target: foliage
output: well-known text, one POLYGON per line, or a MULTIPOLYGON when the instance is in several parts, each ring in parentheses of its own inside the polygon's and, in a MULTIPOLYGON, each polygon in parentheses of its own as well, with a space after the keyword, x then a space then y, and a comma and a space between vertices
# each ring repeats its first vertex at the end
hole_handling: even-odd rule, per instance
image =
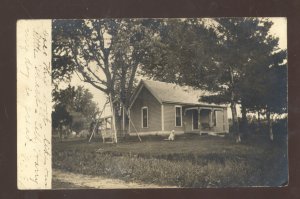
POLYGON ((283 62, 286 58, 286 51, 278 49, 278 39, 269 34, 272 22, 263 18, 216 18, 207 22, 193 19, 180 20, 180 19, 169 20, 164 23, 160 29, 161 33, 159 38, 154 45, 156 50, 151 54, 148 55, 148 64, 145 64, 144 74, 150 74, 150 76, 160 80, 182 84, 210 91, 210 95, 204 96, 200 99, 203 101, 220 104, 231 104, 233 122, 235 131, 239 132, 236 104, 241 104, 244 112, 243 117, 245 118, 246 108, 258 107, 259 109, 269 107, 275 112, 281 113, 286 107, 286 67, 283 62), (272 88, 278 88, 274 93, 272 88))
POLYGON ((75 74, 83 81, 89 83, 100 91, 105 93, 110 100, 113 116, 113 123, 117 125, 121 121, 121 117, 117 113, 128 108, 130 99, 136 82, 136 75, 138 68, 142 63, 143 58, 146 54, 146 50, 154 37, 155 33, 156 19, 90 19, 88 20, 54 20, 52 25, 53 45, 53 61, 52 75, 56 89, 58 82, 70 80, 70 77, 75 74))
POLYGON ((52 75, 55 80, 63 80, 75 73, 84 81, 89 83, 101 91, 112 97, 113 101, 117 99, 121 99, 123 103, 128 104, 133 89, 136 72, 145 54, 145 49, 150 42, 155 31, 146 27, 155 25, 154 20, 140 19, 93 19, 89 20, 53 20, 53 70, 52 75))
POLYGON ((86 123, 91 123, 95 118, 99 111, 96 104, 92 100, 93 96, 88 89, 84 89, 82 86, 76 87, 68 85, 68 87, 64 89, 54 90, 53 92, 54 110, 52 114, 53 124, 53 128, 61 128, 61 125, 68 125, 74 130, 78 132, 82 130, 86 123))
POLYGON ((84 88, 85 87, 79 86, 78 87, 67 85, 69 86, 65 89, 61 89, 53 92, 53 100, 55 103, 55 105, 60 104, 64 105, 69 112, 78 112, 82 113, 85 117, 93 119, 92 118, 98 113, 98 109, 97 106, 95 102, 93 102, 93 96, 89 90, 84 88))
POLYGON ((106 19, 74 20, 53 20, 53 69, 52 74, 54 82, 69 79, 72 74, 76 74, 84 81, 89 83, 112 98, 114 104, 113 108, 115 113, 120 112, 121 103, 128 107, 130 98, 134 88, 137 73, 158 80, 186 85, 210 91, 210 95, 202 97, 202 101, 220 104, 230 104, 235 132, 239 135, 239 129, 236 106, 241 103, 242 109, 242 118, 246 120, 246 113, 250 111, 265 111, 268 115, 276 113, 280 114, 287 112, 287 83, 286 50, 278 49, 278 39, 271 35, 269 31, 273 23, 265 18, 230 18, 196 19, 191 18, 187 19, 106 19))
POLYGON ((203 78, 202 74, 205 66, 208 68, 214 65, 214 56, 213 56, 215 49, 216 35, 212 28, 206 27, 204 21, 197 19, 166 19, 160 21, 158 28, 159 32, 153 41, 150 49, 147 53, 142 68, 141 74, 157 80, 188 85, 195 85, 195 83, 203 78))
POLYGON ((54 111, 52 113, 52 126, 54 129, 61 128, 63 124, 64 126, 71 125, 72 121, 72 117, 71 116, 64 105, 63 104, 59 104, 54 107, 54 111))

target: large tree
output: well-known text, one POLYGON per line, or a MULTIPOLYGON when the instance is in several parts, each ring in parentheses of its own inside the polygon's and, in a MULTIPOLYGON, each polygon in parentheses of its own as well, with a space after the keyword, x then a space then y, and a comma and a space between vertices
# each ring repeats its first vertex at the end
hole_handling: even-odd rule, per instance
MULTIPOLYGON (((249 93, 255 94, 258 89, 262 89, 261 94, 265 94, 266 84, 262 83, 269 74, 269 67, 277 64, 273 62, 275 54, 283 56, 284 52, 278 50, 278 39, 268 33, 273 23, 267 19, 259 18, 218 18, 209 20, 198 20, 192 19, 168 21, 164 24, 163 30, 173 30, 166 34, 162 31, 161 38, 156 45, 160 51, 152 56, 148 55, 149 59, 146 72, 155 78, 171 82, 179 83, 207 90, 214 94, 202 97, 202 100, 215 103, 226 103, 230 105, 232 111, 233 127, 233 131, 236 135, 237 142, 240 142, 240 133, 237 112, 237 105, 241 103, 243 111, 249 101, 249 93), (251 79, 256 78, 258 83, 252 84, 251 79), (256 88, 256 84, 261 86, 256 88)), ((262 98, 255 103, 260 103, 262 98)), ((245 111, 243 115, 245 119, 245 111)))
POLYGON ((136 74, 148 47, 155 35, 155 20, 149 19, 99 19, 95 20, 54 20, 53 23, 53 79, 58 81, 69 79, 71 75, 76 74, 82 81, 87 82, 99 90, 99 92, 104 92, 110 99, 112 106, 112 112, 115 113, 117 108, 122 104, 125 109, 128 107, 130 97, 133 91, 136 74))
POLYGON ((151 47, 144 58, 144 62, 141 73, 145 76, 158 80, 167 82, 178 83, 184 85, 188 85, 206 87, 206 85, 200 83, 203 77, 198 75, 202 74, 205 68, 209 68, 213 65, 215 65, 214 59, 216 47, 217 37, 212 27, 206 26, 205 20, 192 18, 190 19, 167 19, 161 20, 158 26, 159 34, 155 38, 151 44, 151 47))
POLYGON ((135 76, 138 67, 144 55, 147 45, 150 41, 153 34, 152 30, 145 27, 149 24, 146 20, 130 19, 100 19, 98 20, 54 20, 53 23, 53 78, 60 80, 74 73, 78 74, 82 80, 89 83, 101 91, 112 96, 113 100, 120 97, 124 103, 128 103, 128 99, 132 91, 135 76))
POLYGON ((53 101, 52 124, 53 129, 57 129, 60 134, 60 137, 62 137, 63 130, 66 134, 70 130, 79 132, 79 131, 83 130, 84 126, 90 125, 96 118, 99 112, 96 103, 92 101, 93 96, 88 89, 84 89, 82 86, 76 87, 69 85, 67 88, 63 89, 54 90, 52 94, 53 98, 53 101))
POLYGON ((264 63, 262 67, 259 67, 260 70, 254 70, 252 75, 247 77, 247 82, 243 85, 249 89, 245 89, 243 95, 244 96, 243 105, 248 111, 253 112, 258 112, 266 115, 268 123, 268 127, 269 131, 270 139, 273 140, 272 124, 273 116, 277 115, 278 116, 287 113, 287 74, 286 55, 286 51, 279 51, 267 56, 268 63, 264 63))
POLYGON ((97 105, 93 100, 93 96, 91 92, 87 89, 86 90, 83 86, 79 86, 77 87, 68 85, 68 87, 64 89, 54 90, 52 94, 53 96, 54 108, 57 106, 64 106, 68 112, 76 112, 80 113, 89 120, 93 120, 99 112, 97 105))
MULTIPOLYGON (((241 104, 244 121, 245 123, 245 105, 249 99, 247 95, 252 88, 257 86, 248 80, 253 77, 252 71, 260 71, 260 73, 256 73, 256 77, 259 81, 269 74, 267 70, 269 58, 275 51, 278 45, 278 39, 269 34, 269 31, 272 25, 272 22, 268 20, 260 18, 220 18, 215 20, 218 23, 217 30, 220 40, 221 40, 220 45, 219 60, 220 66, 217 73, 221 74, 222 78, 214 77, 223 80, 214 85, 216 91, 222 93, 221 97, 230 103, 232 114, 234 131, 237 133, 237 141, 240 141, 238 120, 236 108, 237 104, 241 104)), ((221 96, 214 96, 215 98, 219 98, 221 96)), ((250 91, 254 94, 255 92, 250 91)))
POLYGON ((247 26, 243 25, 242 27, 246 33, 241 32, 238 36, 240 39, 244 39, 240 45, 246 44, 246 51, 240 51, 245 53, 246 57, 245 63, 240 66, 239 76, 237 82, 238 97, 237 101, 241 106, 243 130, 247 131, 247 122, 246 113, 252 111, 257 111, 260 113, 266 113, 268 119, 270 138, 273 139, 271 124, 270 115, 275 114, 281 114, 286 112, 287 104, 287 81, 286 50, 278 48, 278 39, 270 34, 270 29, 273 24, 271 21, 264 19, 260 19, 246 18, 248 24, 247 26))

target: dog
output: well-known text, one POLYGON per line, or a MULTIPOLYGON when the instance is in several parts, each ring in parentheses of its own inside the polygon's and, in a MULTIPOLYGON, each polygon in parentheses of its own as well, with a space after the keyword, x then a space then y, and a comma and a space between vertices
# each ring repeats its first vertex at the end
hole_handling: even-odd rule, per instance
POLYGON ((175 132, 176 131, 172 130, 168 138, 163 140, 171 141, 174 141, 175 139, 175 132))

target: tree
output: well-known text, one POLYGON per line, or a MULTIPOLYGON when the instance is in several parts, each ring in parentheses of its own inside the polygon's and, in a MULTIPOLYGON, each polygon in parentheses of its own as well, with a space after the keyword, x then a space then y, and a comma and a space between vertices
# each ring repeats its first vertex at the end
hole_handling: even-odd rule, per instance
POLYGON ((105 93, 111 100, 112 111, 114 114, 121 103, 126 109, 129 105, 129 100, 134 88, 135 76, 145 54, 145 50, 155 34, 154 28, 149 28, 155 26, 155 20, 147 19, 101 19, 97 20, 53 20, 53 69, 52 73, 53 79, 60 81, 70 78, 74 73, 80 77, 82 81, 89 83, 100 91, 105 93))
POLYGON ((221 38, 219 57, 218 61, 222 67, 218 72, 224 74, 221 82, 217 83, 217 89, 215 89, 223 94, 212 97, 216 99, 214 100, 227 99, 230 103, 235 132, 237 133, 237 141, 240 141, 239 130, 240 132, 236 111, 236 105, 241 103, 242 115, 242 124, 246 125, 247 120, 246 119, 247 108, 255 107, 260 108, 265 107, 264 103, 269 103, 271 99, 266 96, 271 96, 270 91, 272 86, 277 86, 277 81, 281 82, 279 79, 273 78, 274 74, 272 71, 274 66, 281 64, 286 57, 285 55, 285 51, 278 48, 278 39, 268 33, 273 23, 267 19, 259 18, 220 18, 215 20, 218 24, 217 29, 220 40, 221 38))
POLYGON ((266 93, 266 112, 267 116, 270 139, 273 141, 273 131, 272 124, 273 118, 270 117, 272 117, 276 114, 280 114, 287 113, 287 69, 286 65, 276 66, 272 68, 271 69, 272 78, 273 78, 269 84, 269 92, 266 93))
POLYGON ((287 67, 285 63, 286 59, 286 50, 278 49, 278 39, 267 34, 272 23, 266 20, 263 25, 266 26, 265 33, 266 37, 260 37, 256 38, 258 43, 256 51, 250 52, 254 55, 253 59, 249 59, 247 68, 245 66, 244 74, 241 79, 239 86, 240 94, 240 102, 242 109, 242 124, 246 124, 246 113, 256 111, 259 113, 264 113, 267 115, 270 138, 273 139, 272 126, 272 120, 270 120, 270 115, 286 113, 287 105, 287 67))
POLYGON ((216 35, 212 28, 206 26, 204 20, 194 19, 166 19, 160 21, 158 28, 159 32, 151 44, 150 50, 146 54, 142 68, 141 74, 157 80, 174 83, 185 85, 191 85, 195 87, 206 87, 206 85, 198 83, 205 68, 208 68, 215 64, 214 60, 216 43, 217 42, 216 35))
POLYGON ((58 128, 61 133, 63 126, 68 126, 69 129, 80 131, 84 126, 84 122, 92 123, 99 112, 96 104, 92 101, 93 95, 86 88, 85 90, 82 86, 76 87, 70 85, 64 89, 54 90, 53 93, 54 110, 52 114, 53 124, 53 129, 58 128))
MULTIPOLYGON (((163 29, 170 30, 170 34, 165 35, 162 30, 161 39, 156 46, 163 49, 158 53, 154 53, 149 59, 146 72, 151 74, 155 78, 178 83, 210 91, 213 94, 202 97, 203 101, 211 102, 219 104, 221 103, 230 104, 232 112, 233 126, 233 131, 236 135, 236 141, 240 143, 240 131, 236 108, 238 104, 242 104, 243 113, 243 117, 246 118, 246 108, 249 103, 249 96, 255 94, 260 89, 261 96, 265 93, 266 85, 262 83, 269 72, 270 61, 278 47, 278 39, 270 35, 269 31, 272 24, 269 20, 261 18, 216 18, 206 23, 200 20, 193 19, 168 21, 163 29), (252 79, 259 79, 253 89, 252 79)), ((258 107, 262 98, 254 101, 258 107)), ((283 53, 279 51, 278 55, 283 53)))
POLYGON ((273 60, 265 67, 266 73, 263 74, 257 74, 256 79, 258 76, 261 82, 258 84, 254 80, 252 84, 254 88, 252 93, 248 93, 249 99, 245 105, 249 110, 254 111, 259 111, 259 113, 264 113, 267 117, 269 133, 270 139, 273 140, 272 122, 272 118, 276 115, 280 115, 286 113, 287 113, 287 67, 284 60, 286 59, 286 51, 280 51, 270 56, 270 60, 273 60))
POLYGON ((59 136, 62 141, 63 126, 69 126, 69 128, 72 124, 72 117, 66 109, 66 107, 62 104, 58 104, 54 107, 54 111, 52 113, 52 128, 54 129, 58 129, 59 136))

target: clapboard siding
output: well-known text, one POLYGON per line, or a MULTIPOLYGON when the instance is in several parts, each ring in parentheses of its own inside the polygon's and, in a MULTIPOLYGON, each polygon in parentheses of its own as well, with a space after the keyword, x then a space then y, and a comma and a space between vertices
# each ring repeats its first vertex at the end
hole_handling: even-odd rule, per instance
POLYGON ((227 108, 222 109, 224 110, 224 132, 229 132, 229 128, 228 117, 227 108))
POLYGON ((212 130, 213 131, 217 133, 220 133, 229 132, 228 120, 227 115, 227 109, 223 109, 223 111, 216 111, 216 126, 213 127, 212 130))
MULTIPOLYGON (((144 87, 143 87, 131 108, 130 112, 130 116, 132 121, 138 132, 144 132, 157 131, 161 131, 162 127, 161 126, 161 105, 159 101, 144 87), (142 107, 146 107, 144 106, 148 107, 148 128, 142 128, 142 113, 141 111, 142 107)), ((135 129, 131 123, 130 130, 131 133, 135 133, 135 129)))
POLYGON ((217 111, 215 112, 216 116, 216 126, 214 126, 214 131, 217 132, 224 132, 224 127, 223 123, 224 125, 223 119, 224 121, 223 115, 224 117, 223 111, 217 111))

